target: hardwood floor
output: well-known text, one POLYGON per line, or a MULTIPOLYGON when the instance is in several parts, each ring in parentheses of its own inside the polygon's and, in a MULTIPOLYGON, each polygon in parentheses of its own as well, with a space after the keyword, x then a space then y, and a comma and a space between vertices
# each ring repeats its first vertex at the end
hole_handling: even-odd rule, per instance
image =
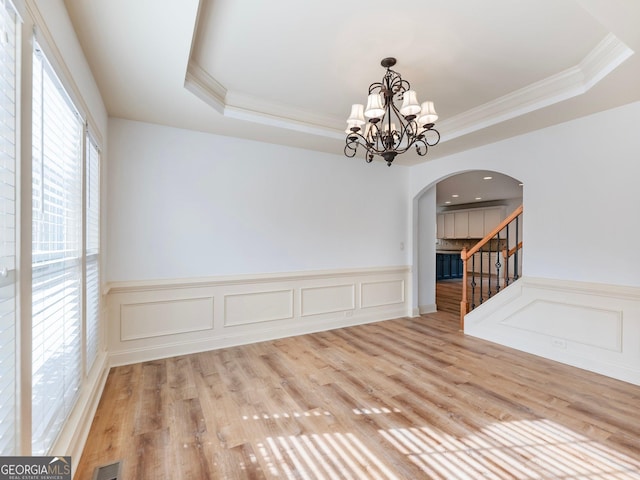
POLYGON ((462 279, 448 279, 446 280, 438 280, 436 283, 436 304, 438 312, 446 312, 459 315, 460 313, 460 304, 462 296, 462 279))
POLYGON ((640 387, 536 357, 458 333, 455 315, 439 313, 416 318, 395 320, 126 366, 111 370, 75 479, 91 479, 95 467, 122 459, 122 479, 460 479, 640 479, 640 425, 638 414, 640 387))
MULTIPOLYGON (((438 311, 452 313, 458 315, 460 314, 460 304, 462 297, 462 279, 458 278, 454 279, 438 280, 436 283, 436 303, 438 311)), ((479 305, 481 301, 480 295, 482 290, 482 301, 486 301, 490 298, 489 291, 488 277, 484 276, 481 289, 480 275, 475 275, 476 289, 471 288, 471 277, 468 281, 469 285, 467 294, 470 305, 479 305)), ((492 276, 491 295, 497 295, 495 280, 492 276)))

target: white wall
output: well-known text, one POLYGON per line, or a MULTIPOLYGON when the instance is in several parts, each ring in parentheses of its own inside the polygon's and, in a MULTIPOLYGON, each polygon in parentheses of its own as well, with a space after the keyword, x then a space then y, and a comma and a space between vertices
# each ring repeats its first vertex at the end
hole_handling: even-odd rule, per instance
POLYGON ((636 133, 640 118, 640 103, 635 103, 479 148, 421 164, 411 169, 411 194, 413 198, 426 188, 452 173, 478 169, 495 170, 523 181, 526 224, 523 272, 528 276, 632 286, 640 286, 640 256, 631 254, 640 238, 640 225, 636 192, 640 173, 640 136, 636 133))
POLYGON ((417 250, 418 284, 418 303, 419 313, 428 313, 436 311, 435 286, 436 285, 434 264, 436 252, 435 237, 436 239, 436 187, 434 186, 426 191, 417 201, 418 218, 419 220, 417 250))
POLYGON ((362 160, 286 147, 118 119, 109 119, 109 144, 108 200, 109 204, 108 280, 118 281, 226 275, 408 265, 407 249, 401 251, 401 243, 407 244, 408 223, 407 216, 408 168, 377 163, 367 164, 362 160))

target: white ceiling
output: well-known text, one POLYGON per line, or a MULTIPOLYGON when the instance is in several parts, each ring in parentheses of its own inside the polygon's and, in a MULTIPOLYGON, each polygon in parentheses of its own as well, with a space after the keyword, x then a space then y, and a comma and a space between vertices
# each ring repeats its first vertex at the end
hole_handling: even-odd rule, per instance
POLYGON ((355 2, 280 0, 271 3, 254 0, 112 0, 106 1, 64 0, 110 115, 119 117, 341 154, 344 146, 344 130, 351 103, 364 103, 369 84, 382 78, 381 58, 392 55, 399 60, 395 68, 418 91, 419 101, 433 100, 441 118, 436 124, 443 141, 422 158, 412 153, 400 156, 394 162, 409 165, 513 136, 640 99, 640 41, 640 1, 632 0, 420 0, 355 2))
POLYGON ((524 186, 520 181, 509 176, 492 171, 474 170, 449 177, 439 182, 436 187, 436 204, 438 208, 446 208, 459 206, 472 207, 489 202, 511 200, 522 202, 524 186))

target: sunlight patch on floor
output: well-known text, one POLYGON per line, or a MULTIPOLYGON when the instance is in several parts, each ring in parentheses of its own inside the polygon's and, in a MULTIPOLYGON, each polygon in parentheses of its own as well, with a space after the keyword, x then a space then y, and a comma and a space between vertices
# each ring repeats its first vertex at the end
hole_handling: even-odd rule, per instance
POLYGON ((341 479, 402 480, 390 468, 367 448, 357 436, 351 433, 326 433, 320 434, 268 437, 260 447, 259 451, 267 462, 269 473, 274 476, 282 475, 288 479, 303 479, 307 480, 330 479, 341 479))
POLYGON ((548 420, 522 420, 492 424, 473 435, 456 438, 437 429, 429 427, 402 428, 385 430, 379 432, 388 442, 431 477, 441 479, 453 478, 474 480, 480 477, 489 479, 504 480, 516 478, 521 479, 566 479, 603 480, 640 479, 640 461, 610 448, 548 420))
MULTIPOLYGON (((431 426, 382 429, 378 431, 387 444, 425 473, 425 478, 467 480, 487 479, 502 480, 543 480, 552 479, 575 480, 615 480, 640 479, 640 460, 610 448, 549 420, 543 419, 493 423, 471 435, 454 436, 431 426)), ((258 449, 270 476, 289 479, 344 479, 401 480, 395 468, 369 450, 356 434, 347 432, 268 436, 258 449)), ((371 415, 394 413, 388 409, 359 409, 353 412, 358 415, 371 415)), ((294 418, 300 415, 272 415, 271 418, 294 418)), ((262 414, 253 419, 264 419, 262 414)))

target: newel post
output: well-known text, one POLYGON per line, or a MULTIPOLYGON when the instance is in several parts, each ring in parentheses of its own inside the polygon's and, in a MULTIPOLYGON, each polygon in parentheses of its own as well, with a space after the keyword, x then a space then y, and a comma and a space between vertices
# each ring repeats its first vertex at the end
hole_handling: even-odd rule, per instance
POLYGON ((464 331, 464 316, 468 313, 469 309, 469 304, 467 294, 467 259, 468 261, 467 252, 467 247, 463 247, 461 254, 461 258, 463 262, 463 269, 462 292, 462 299, 460 305, 460 330, 464 331))

